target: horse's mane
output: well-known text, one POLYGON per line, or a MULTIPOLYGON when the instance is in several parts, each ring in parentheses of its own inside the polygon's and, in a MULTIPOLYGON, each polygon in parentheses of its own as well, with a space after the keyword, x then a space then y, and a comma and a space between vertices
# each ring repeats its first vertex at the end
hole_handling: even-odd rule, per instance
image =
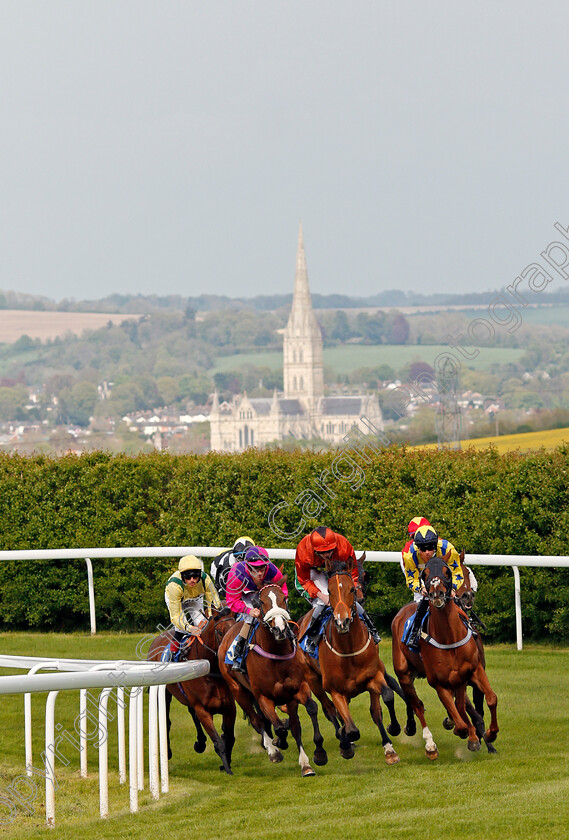
POLYGON ((330 558, 325 561, 325 570, 328 576, 340 573, 351 573, 353 566, 352 560, 346 561, 330 558))

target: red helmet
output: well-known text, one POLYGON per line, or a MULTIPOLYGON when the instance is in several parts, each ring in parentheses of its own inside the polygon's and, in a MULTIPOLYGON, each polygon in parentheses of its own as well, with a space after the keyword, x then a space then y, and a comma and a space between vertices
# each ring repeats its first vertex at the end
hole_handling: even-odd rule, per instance
POLYGON ((417 529, 423 526, 430 526, 430 522, 426 518, 422 517, 415 517, 408 523, 408 533, 411 537, 417 530, 417 529))
POLYGON ((324 526, 320 526, 311 533, 311 542, 313 549, 316 553, 320 553, 327 552, 337 547, 337 538, 335 533, 330 529, 324 526))

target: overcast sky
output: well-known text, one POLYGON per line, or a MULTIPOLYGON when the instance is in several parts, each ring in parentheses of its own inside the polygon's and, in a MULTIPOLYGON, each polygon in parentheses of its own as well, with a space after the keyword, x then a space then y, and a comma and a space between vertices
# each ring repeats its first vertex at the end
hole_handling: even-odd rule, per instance
POLYGON ((569 223, 569 6, 563 0, 468 2, 461 0, 200 0, 2 0, 0 7, 0 288, 56 298, 97 299, 111 293, 251 296, 292 291, 299 220, 303 225, 311 291, 367 296, 391 288, 429 292, 482 291, 506 286, 554 238, 553 222, 569 223))

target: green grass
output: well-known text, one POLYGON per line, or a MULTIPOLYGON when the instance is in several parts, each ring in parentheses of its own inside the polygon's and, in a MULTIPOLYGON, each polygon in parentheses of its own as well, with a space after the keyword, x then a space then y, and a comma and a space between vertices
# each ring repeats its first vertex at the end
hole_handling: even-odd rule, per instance
MULTIPOLYGON (((232 778, 218 771, 218 760, 209 743, 204 755, 195 755, 189 717, 179 703, 172 706, 173 757, 170 763, 170 793, 151 803, 147 788, 140 796, 140 814, 128 814, 128 789, 117 784, 115 732, 110 736, 110 819, 102 822, 98 817, 97 754, 90 749, 88 780, 78 779, 78 760, 57 769, 56 816, 55 836, 45 828, 44 788, 40 783, 34 815, 16 817, 2 835, 12 840, 43 834, 65 838, 141 838, 169 836, 240 840, 294 840, 301 837, 359 840, 393 837, 404 840, 444 840, 463 836, 473 840, 517 840, 521 837, 546 838, 565 836, 569 817, 569 720, 564 703, 569 650, 533 645, 520 652, 510 645, 497 645, 487 650, 489 678, 499 697, 498 755, 468 752, 466 744, 442 728, 444 711, 433 691, 421 680, 418 691, 426 703, 427 719, 441 753, 437 763, 425 758, 422 735, 394 739, 401 761, 398 766, 386 767, 378 734, 370 721, 366 696, 352 702, 353 714, 363 734, 353 761, 342 760, 331 727, 325 720, 322 724, 330 760, 312 779, 301 779, 294 743, 290 746, 281 765, 271 765, 251 729, 239 716, 232 778)), ((2 652, 40 655, 133 658, 139 636, 102 634, 94 638, 84 635, 5 634, 2 638, 2 652)), ((0 695, 1 721, 1 791, 23 768, 23 698, 0 695)), ((78 709, 77 693, 61 692, 56 703, 56 718, 70 731, 78 709)), ((33 695, 34 756, 40 756, 45 695, 33 695)), ((384 639, 379 650, 390 670, 390 642, 384 639)), ((311 755, 308 719, 303 714, 304 742, 311 755)), ((397 711, 403 721, 403 704, 397 701, 397 711)))
MULTIPOLYGON (((324 349, 323 354, 324 366, 330 368, 336 373, 345 374, 362 367, 374 367, 385 364, 397 371, 409 363, 423 361, 431 365, 438 354, 450 351, 447 345, 343 345, 324 349)), ((274 371, 281 370, 283 361, 282 352, 273 352, 247 353, 218 357, 214 366, 210 369, 209 374, 238 370, 246 365, 268 367, 274 371)), ((494 364, 516 363, 526 351, 516 348, 480 348, 478 357, 471 360, 464 360, 464 367, 480 370, 486 370, 494 364)))

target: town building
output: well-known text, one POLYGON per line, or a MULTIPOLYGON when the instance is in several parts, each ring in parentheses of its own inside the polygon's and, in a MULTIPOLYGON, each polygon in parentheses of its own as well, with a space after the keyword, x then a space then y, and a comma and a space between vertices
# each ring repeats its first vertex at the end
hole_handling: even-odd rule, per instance
POLYGON ((376 395, 325 396, 323 366, 322 334, 312 307, 306 264, 302 225, 299 231, 293 299, 291 311, 284 333, 283 359, 284 393, 279 394, 276 389, 270 398, 250 398, 247 394, 237 395, 232 402, 220 404, 217 392, 214 396, 210 415, 212 451, 240 452, 249 447, 263 448, 267 444, 292 438, 301 440, 320 439, 334 445, 341 445, 352 426, 357 425, 369 433, 369 427, 361 423, 362 416, 379 431, 383 428, 380 406, 376 395))

